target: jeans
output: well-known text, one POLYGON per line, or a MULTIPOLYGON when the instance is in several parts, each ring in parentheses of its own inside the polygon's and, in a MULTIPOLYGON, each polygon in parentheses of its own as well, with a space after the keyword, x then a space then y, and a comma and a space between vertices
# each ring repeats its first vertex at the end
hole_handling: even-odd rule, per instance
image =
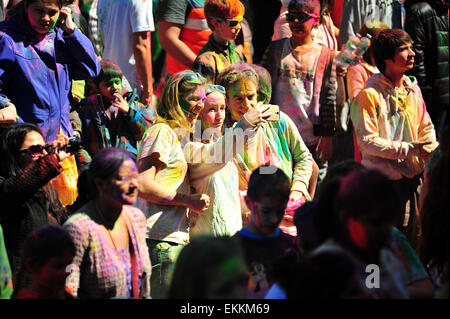
POLYGON ((149 253, 152 265, 152 273, 150 281, 151 283, 151 297, 154 299, 163 299, 167 298, 175 263, 178 256, 184 246, 176 243, 156 240, 151 239, 147 239, 147 244, 149 249, 149 253))

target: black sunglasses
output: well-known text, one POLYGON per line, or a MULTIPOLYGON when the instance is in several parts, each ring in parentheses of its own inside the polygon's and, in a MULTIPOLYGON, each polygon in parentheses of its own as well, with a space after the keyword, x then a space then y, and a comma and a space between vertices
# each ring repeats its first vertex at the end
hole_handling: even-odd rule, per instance
POLYGON ((303 23, 314 17, 304 12, 299 12, 291 13, 293 12, 288 12, 286 16, 286 20, 289 22, 292 22, 303 23))
POLYGON ((41 146, 43 145, 35 144, 37 145, 32 145, 28 148, 27 149, 19 150, 19 153, 22 154, 28 153, 29 155, 34 156, 38 155, 39 154, 43 154, 44 150, 48 151, 49 147, 51 147, 51 145, 41 146))
POLYGON ((237 20, 222 18, 214 17, 210 17, 216 19, 220 21, 227 22, 230 27, 235 27, 239 25, 242 21, 243 20, 237 20))

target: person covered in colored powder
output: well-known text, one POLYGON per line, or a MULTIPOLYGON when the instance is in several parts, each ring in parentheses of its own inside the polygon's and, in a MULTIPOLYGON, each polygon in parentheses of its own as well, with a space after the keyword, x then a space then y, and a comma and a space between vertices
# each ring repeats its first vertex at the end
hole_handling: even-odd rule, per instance
POLYGON ((184 150, 189 169, 189 178, 191 186, 196 193, 204 193, 208 195, 211 203, 209 208, 200 214, 190 214, 189 219, 190 226, 189 231, 190 237, 207 234, 213 236, 231 236, 242 227, 242 219, 239 192, 239 184, 238 171, 233 161, 240 148, 244 146, 244 140, 237 141, 241 137, 247 136, 251 139, 255 136, 254 132, 259 124, 264 122, 264 118, 270 115, 268 107, 260 104, 254 109, 250 109, 244 116, 240 123, 231 128, 224 130, 223 126, 226 112, 225 96, 226 92, 223 86, 209 84, 206 93, 205 106, 199 117, 201 125, 201 141, 194 141, 186 144, 184 150), (259 108, 265 110, 266 114, 259 118, 259 108), (249 128, 252 132, 244 132, 249 128))
POLYGON ((336 64, 334 60, 334 51, 314 41, 312 30, 320 23, 320 5, 319 0, 292 0, 289 4, 287 18, 292 33, 292 37, 271 42, 266 51, 261 65, 268 70, 272 78, 273 93, 271 103, 280 105, 280 109, 292 119, 319 167, 319 183, 323 180, 327 166, 333 152, 333 137, 336 131, 336 93, 337 89, 336 74, 336 64))
POLYGON ((234 41, 237 37, 241 29, 241 22, 245 13, 245 6, 238 0, 228 0, 224 1, 216 0, 206 0, 204 9, 208 24, 213 33, 210 36, 208 41, 200 51, 191 69, 203 75, 209 82, 216 84, 218 74, 224 70, 228 66, 234 63, 247 62, 246 58, 243 53, 239 52, 236 48, 234 41))
POLYGON ((410 36, 405 31, 398 29, 383 29, 377 33, 372 43, 374 56, 377 67, 381 73, 370 76, 363 90, 356 96, 351 106, 351 119, 354 125, 357 143, 362 155, 362 164, 366 167, 380 170, 390 178, 397 186, 403 205, 403 213, 398 219, 396 225, 398 229, 405 233, 413 248, 417 249, 417 241, 420 234, 420 229, 418 221, 419 213, 417 205, 424 167, 430 155, 437 146, 435 129, 428 113, 417 81, 414 77, 404 74, 414 66, 414 53, 410 36))
POLYGON ((82 101, 83 108, 80 111, 80 118, 82 126, 81 133, 83 145, 92 157, 99 150, 110 146, 120 148, 130 152, 135 159, 137 152, 137 145, 140 140, 147 129, 152 123, 154 118, 152 108, 146 108, 138 99, 135 88, 132 92, 125 92, 122 83, 123 74, 119 66, 114 62, 107 60, 102 60, 101 65, 101 71, 98 77, 93 79, 93 83, 96 87, 98 93, 90 96, 82 101))
POLYGON ((88 183, 87 192, 88 202, 84 205, 64 223, 63 228, 70 236, 75 246, 75 254, 69 270, 70 274, 66 281, 66 290, 74 297, 82 299, 103 299, 110 298, 141 299, 150 298, 150 278, 152 271, 148 250, 145 239, 146 231, 146 219, 142 211, 133 206, 138 196, 138 174, 135 162, 128 152, 115 148, 106 148, 97 152, 88 168, 88 183))
POLYGON ((8 103, 14 104, 17 110, 19 123, 33 123, 39 126, 46 142, 54 141, 61 132, 68 137, 73 136, 73 130, 69 120, 71 80, 84 80, 97 76, 100 71, 100 63, 96 56, 91 43, 74 25, 69 8, 63 6, 64 0, 24 0, 9 11, 10 18, 4 21, 0 25, 0 105, 4 106, 8 103))
MULTIPOLYGON (((252 171, 262 165, 269 164, 281 168, 291 181, 291 187, 289 200, 294 203, 302 203, 311 199, 308 190, 309 181, 312 173, 312 156, 305 144, 297 128, 291 119, 281 111, 279 120, 263 122, 256 133, 256 137, 243 151, 238 153, 235 160, 239 173, 239 189, 245 192, 248 187, 248 181, 252 171)), ((219 76, 218 83, 226 88, 226 101, 228 109, 224 127, 231 127, 235 122, 239 121, 248 110, 254 108, 257 104, 259 81, 258 76, 252 67, 247 64, 233 64, 222 72, 219 76)), ((247 207, 242 207, 244 226, 248 221, 248 211, 247 207)))

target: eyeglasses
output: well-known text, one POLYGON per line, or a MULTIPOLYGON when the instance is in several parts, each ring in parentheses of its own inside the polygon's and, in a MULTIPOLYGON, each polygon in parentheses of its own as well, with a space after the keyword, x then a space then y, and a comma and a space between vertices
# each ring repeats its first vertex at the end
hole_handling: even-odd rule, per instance
POLYGON ((208 95, 214 92, 214 91, 218 91, 219 93, 226 94, 226 91, 224 87, 220 85, 217 85, 209 84, 206 93, 206 95, 208 95))
POLYGON ((215 19, 216 19, 220 21, 227 22, 230 27, 237 27, 242 21, 243 20, 238 20, 222 18, 214 17, 209 17, 215 19))
POLYGON ((26 149, 20 150, 19 153, 22 154, 28 153, 30 156, 35 157, 39 155, 44 153, 44 150, 48 151, 49 145, 45 146, 44 146, 37 144, 35 145, 33 145, 26 149))
POLYGON ((301 24, 313 18, 315 19, 319 18, 317 16, 306 14, 308 13, 302 12, 288 12, 286 16, 286 20, 289 22, 296 22, 301 24))

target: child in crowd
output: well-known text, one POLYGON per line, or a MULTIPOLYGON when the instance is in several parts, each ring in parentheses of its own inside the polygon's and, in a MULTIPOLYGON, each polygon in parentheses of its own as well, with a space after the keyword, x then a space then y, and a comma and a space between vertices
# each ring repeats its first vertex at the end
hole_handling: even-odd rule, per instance
POLYGON ((24 252, 21 266, 17 274, 17 278, 26 274, 30 274, 32 278, 32 282, 31 287, 25 287, 14 293, 13 298, 18 299, 57 299, 68 298, 69 296, 65 291, 65 286, 66 278, 70 272, 69 267, 75 255, 75 247, 70 236, 60 227, 49 225, 32 232, 25 243, 24 252))
POLYGON ((242 220, 239 194, 238 171, 230 156, 227 161, 218 160, 226 152, 225 148, 234 146, 226 144, 231 139, 222 139, 224 143, 214 145, 213 142, 223 135, 223 126, 226 108, 225 99, 225 87, 209 84, 206 90, 205 106, 199 117, 201 123, 202 141, 189 143, 185 149, 193 154, 202 153, 201 163, 194 163, 188 154, 189 174, 192 187, 196 193, 209 195, 210 205, 208 209, 200 214, 191 211, 189 218, 190 228, 190 237, 201 234, 206 234, 214 236, 232 236, 242 228, 242 220))
POLYGON ((215 84, 219 73, 223 71, 226 67, 234 63, 245 62, 247 61, 243 53, 239 52, 236 48, 234 41, 237 37, 241 29, 241 24, 245 11, 244 5, 238 0, 206 0, 204 8, 205 15, 207 19, 208 25, 213 32, 208 41, 200 51, 193 65, 192 69, 200 73, 211 83, 215 84))
POLYGON ((280 224, 289 199, 290 189, 290 183, 289 179, 281 169, 269 165, 265 165, 258 168, 252 172, 249 182, 247 194, 245 198, 246 203, 251 211, 251 217, 249 223, 232 238, 238 238, 243 248, 247 265, 251 273, 249 288, 253 298, 263 298, 270 288, 270 286, 274 283, 273 268, 276 261, 292 250, 296 250, 295 237, 282 232, 278 227, 280 224))
POLYGON ((146 108, 143 104, 138 101, 135 91, 125 93, 122 84, 123 74, 118 65, 111 61, 104 59, 101 63, 101 70, 99 76, 92 81, 98 94, 93 94, 82 101, 82 108, 79 115, 82 123, 82 141, 86 149, 92 157, 98 150, 109 147, 116 147, 127 150, 135 159, 137 152, 137 145, 143 135, 154 119, 152 108, 146 108))
POLYGON ((319 183, 323 178, 326 171, 327 161, 332 157, 332 138, 336 129, 336 73, 334 61, 334 51, 313 41, 312 29, 320 23, 320 5, 319 0, 292 0, 289 4, 287 18, 292 33, 292 37, 270 42, 261 64, 271 73, 273 90, 272 103, 280 105, 280 109, 290 117, 297 127, 302 137, 320 168, 319 183))

